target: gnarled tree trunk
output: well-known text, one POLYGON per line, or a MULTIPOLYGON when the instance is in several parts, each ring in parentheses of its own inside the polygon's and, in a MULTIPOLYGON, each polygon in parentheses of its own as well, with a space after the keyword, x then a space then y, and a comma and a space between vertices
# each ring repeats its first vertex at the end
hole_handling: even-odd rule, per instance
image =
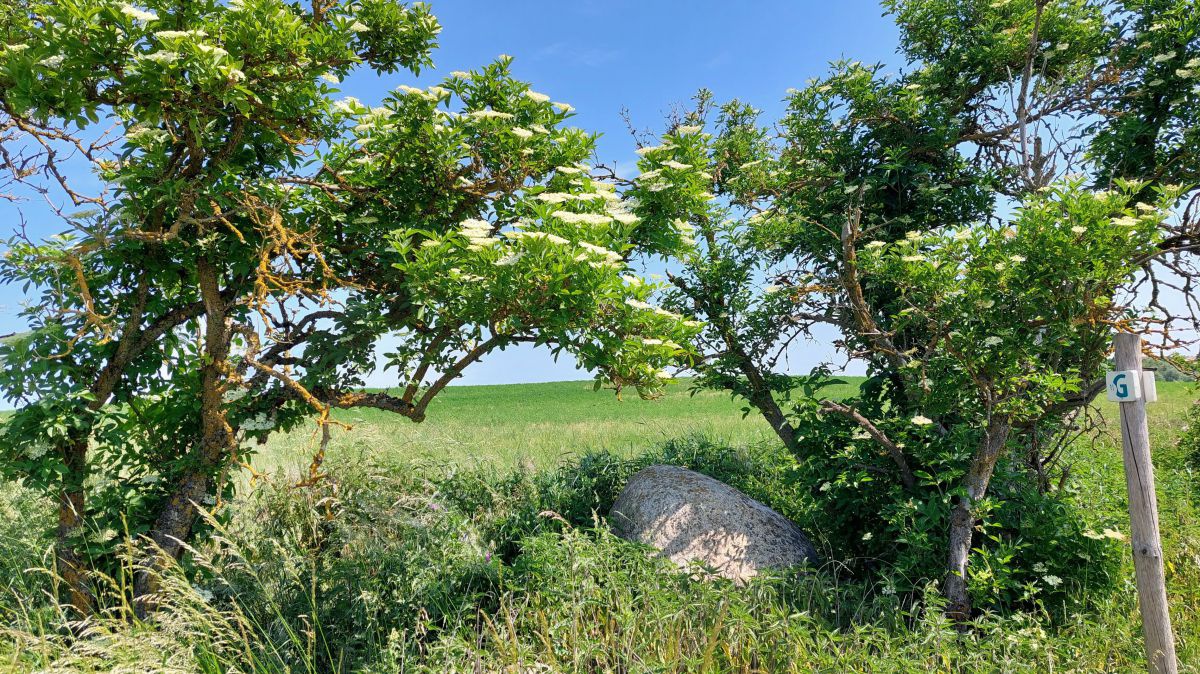
POLYGON ((950 519, 948 567, 943 592, 947 600, 946 615, 957 621, 969 620, 972 607, 967 585, 968 562, 972 543, 975 518, 974 505, 985 496, 996 464, 1007 442, 1011 429, 1011 420, 1002 416, 992 416, 986 428, 982 444, 976 451, 967 474, 963 481, 965 494, 960 496, 952 511, 950 519))
POLYGON ((76 547, 84 525, 85 503, 84 481, 87 477, 87 437, 81 440, 72 440, 62 449, 67 470, 63 477, 58 499, 58 523, 56 529, 55 560, 57 573, 64 586, 59 598, 71 606, 76 614, 75 619, 82 619, 92 615, 94 608, 94 599, 87 580, 87 573, 83 557, 76 547))
POLYGON ((134 606, 138 617, 144 618, 155 608, 160 574, 166 564, 182 555, 184 543, 189 539, 198 513, 198 505, 209 492, 214 471, 236 445, 235 435, 225 416, 222 397, 227 374, 232 332, 226 302, 220 294, 218 270, 206 257, 197 260, 197 274, 205 312, 204 363, 201 372, 201 433, 197 464, 179 479, 171 495, 165 503, 149 536, 155 545, 139 563, 134 585, 134 606))

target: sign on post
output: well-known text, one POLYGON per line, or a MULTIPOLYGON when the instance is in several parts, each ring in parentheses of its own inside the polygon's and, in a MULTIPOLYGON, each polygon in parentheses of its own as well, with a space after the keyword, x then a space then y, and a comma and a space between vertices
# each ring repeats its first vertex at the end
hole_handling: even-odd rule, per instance
MULTIPOLYGON (((1141 339, 1137 334, 1121 333, 1114 337, 1116 371, 1107 375, 1108 399, 1119 404, 1124 463, 1131 523, 1131 539, 1140 611, 1142 616, 1148 667, 1151 674, 1177 674, 1178 670, 1165 586, 1165 579, 1146 410, 1147 396, 1142 395, 1143 377, 1141 339)), ((1152 392, 1153 380, 1147 390, 1152 392)))
POLYGON ((1106 380, 1107 399, 1112 402, 1130 402, 1142 399, 1142 377, 1140 372, 1132 370, 1108 372, 1106 380))

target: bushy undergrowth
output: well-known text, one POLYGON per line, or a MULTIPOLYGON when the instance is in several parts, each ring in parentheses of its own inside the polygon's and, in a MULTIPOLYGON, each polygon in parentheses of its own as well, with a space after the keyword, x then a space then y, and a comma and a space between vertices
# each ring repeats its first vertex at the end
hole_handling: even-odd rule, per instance
MULTIPOLYGON (((811 401, 800 407, 794 421, 799 438, 796 466, 790 477, 809 508, 805 520, 818 523, 834 558, 845 561, 859 576, 878 572, 898 593, 918 592, 930 579, 944 577, 946 565, 946 533, 962 480, 979 439, 976 431, 960 429, 940 436, 906 420, 888 433, 908 443, 909 460, 923 469, 914 470, 915 484, 907 489, 892 477, 890 457, 856 424, 841 417, 823 414, 811 401)), ((1078 493, 1073 483, 1053 492, 1040 490, 1022 457, 1009 453, 996 466, 986 498, 975 505, 978 524, 972 546, 968 584, 976 608, 1006 611, 1029 608, 1037 601, 1058 607, 1080 595, 1107 592, 1117 580, 1121 548, 1114 543, 1117 522, 1128 516, 1103 509, 1078 493)))
MULTIPOLYGON (((13 539, 1 543, 8 590, 1 601, 0 669, 31 671, 374 672, 543 671, 710 672, 1120 671, 1135 667, 1141 658, 1132 587, 1121 583, 1111 592, 1086 594, 1079 573, 1064 576, 1067 592, 1037 596, 1020 611, 988 613, 965 635, 943 620, 936 586, 924 582, 910 594, 899 590, 885 568, 854 574, 842 563, 830 562, 814 573, 762 576, 743 588, 677 570, 646 549, 612 537, 601 520, 629 476, 650 462, 685 465, 727 481, 819 532, 821 526, 785 452, 769 445, 733 450, 700 441, 675 442, 636 460, 596 453, 558 470, 538 473, 370 462, 342 464, 313 489, 267 484, 231 505, 230 524, 169 573, 160 610, 150 623, 130 627, 119 606, 72 643, 64 634, 61 616, 48 601, 49 575, 19 573, 19 568, 44 565, 44 542, 30 538, 24 525, 4 524, 13 539)), ((1174 576, 1194 592, 1200 585, 1195 570, 1174 576)), ((26 508, 15 494, 6 494, 7 508, 26 508)), ((1184 642, 1180 652, 1186 664, 1196 648, 1184 642)))

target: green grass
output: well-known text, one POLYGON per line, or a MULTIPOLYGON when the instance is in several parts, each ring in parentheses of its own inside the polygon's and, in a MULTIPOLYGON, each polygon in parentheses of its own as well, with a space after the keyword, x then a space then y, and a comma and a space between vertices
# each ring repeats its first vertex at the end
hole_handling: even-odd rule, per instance
MULTIPOLYGON (((306 470, 312 448, 311 428, 279 436, 260 449, 256 463, 274 472, 271 479, 233 501, 230 524, 191 558, 196 581, 174 572, 165 582, 164 607, 152 624, 131 628, 119 615, 96 622, 88 639, 74 643, 62 636, 63 617, 47 600, 47 539, 39 533, 51 523, 49 503, 14 484, 0 485, 0 672, 168 671, 173 672, 606 672, 1144 672, 1131 555, 1123 552, 1122 575, 1129 581, 1103 596, 1081 597, 1073 607, 985 616, 964 635, 940 617, 936 588, 913 603, 882 591, 875 581, 844 577, 835 563, 813 574, 758 578, 746 588, 689 578, 594 525, 631 473, 649 462, 673 462, 712 474, 785 511, 796 496, 779 477, 789 461, 756 413, 743 418, 740 405, 717 393, 688 394, 686 383, 659 400, 617 399, 580 381, 548 384, 452 388, 443 393, 422 425, 369 409, 338 413, 354 429, 337 433, 326 464, 331 476, 311 489, 292 489, 290 476, 306 470)), ((1178 441, 1196 391, 1184 384, 1159 384, 1161 401, 1149 408, 1169 592, 1182 672, 1200 672, 1200 479, 1178 441)), ((1092 443, 1080 443, 1071 452, 1073 500, 1087 504, 1085 517, 1127 523, 1119 432, 1111 425, 1092 443)), ((1102 414, 1114 420, 1114 406, 1101 402, 1102 414)))
MULTIPOLYGON (((426 421, 418 424, 383 411, 364 409, 336 412, 335 419, 354 426, 352 431, 336 431, 330 450, 330 459, 386 455, 420 463, 487 464, 500 468, 522 465, 544 468, 559 465, 586 452, 606 451, 627 457, 660 446, 668 439, 699 434, 721 444, 746 444, 774 437, 758 412, 743 417, 742 405, 723 393, 711 391, 690 392, 690 382, 683 380, 672 384, 662 398, 644 401, 629 391, 618 400, 611 390, 595 391, 591 382, 581 381, 506 385, 449 387, 431 404, 426 421)), ((274 436, 255 461, 266 470, 305 466, 317 442, 312 427, 274 436)), ((833 397, 850 394, 863 379, 848 376, 847 383, 826 390, 833 397)))

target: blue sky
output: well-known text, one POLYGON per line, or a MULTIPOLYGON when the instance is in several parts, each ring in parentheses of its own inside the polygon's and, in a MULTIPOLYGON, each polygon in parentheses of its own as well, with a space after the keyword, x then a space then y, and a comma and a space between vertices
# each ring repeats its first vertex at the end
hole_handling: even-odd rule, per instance
MULTIPOLYGON (((737 97, 765 110, 765 120, 779 117, 785 91, 827 71, 829 62, 845 57, 866 62, 896 63, 897 29, 876 2, 859 0, 822 2, 777 0, 674 2, 659 0, 585 0, 581 1, 523 0, 515 2, 432 2, 443 28, 434 71, 421 78, 422 83, 432 82, 452 70, 470 70, 506 53, 514 57, 513 74, 532 83, 535 89, 576 107, 575 125, 601 134, 598 161, 627 168, 635 158, 634 145, 620 114, 627 109, 637 129, 659 128, 666 113, 704 87, 713 91, 719 100, 737 97)), ((460 383, 478 384, 586 378, 570 361, 554 362, 547 351, 521 345, 469 367, 460 383)), ((364 76, 347 78, 343 91, 367 102, 379 99, 393 85, 406 82, 405 77, 384 82, 364 76)), ((828 341, 822 340, 792 349, 790 369, 800 370, 836 357, 828 341)), ((386 374, 371 383, 389 385, 386 374)))
MULTIPOLYGON (((575 125, 601 134, 598 161, 619 167, 632 165, 634 144, 620 115, 625 107, 638 128, 657 128, 672 106, 686 102, 699 88, 711 89, 719 100, 737 97, 765 110, 767 119, 777 118, 785 91, 825 72, 829 62, 844 57, 869 62, 896 63, 897 30, 876 2, 837 0, 824 2, 774 0, 669 2, 662 0, 544 0, 431 2, 444 30, 434 56, 436 68, 418 80, 427 85, 453 70, 472 70, 505 53, 514 57, 514 75, 532 83, 535 89, 576 107, 575 125)), ((586 377, 569 362, 554 362, 546 351, 520 346, 469 368, 460 383, 472 384, 559 380, 586 377)), ((363 73, 346 79, 342 92, 374 104, 398 84, 415 83, 407 73, 381 79, 363 73)), ((23 295, 21 287, 0 286, 0 335, 23 327, 17 314, 23 295)), ((799 370, 834 356, 825 340, 795 348, 790 369, 799 370)), ((5 239, 16 224, 16 208, 0 203, 0 227, 5 239)), ((61 229, 56 223, 35 223, 30 232, 52 233, 61 229)), ((382 387, 394 383, 383 373, 371 382, 382 387)))

